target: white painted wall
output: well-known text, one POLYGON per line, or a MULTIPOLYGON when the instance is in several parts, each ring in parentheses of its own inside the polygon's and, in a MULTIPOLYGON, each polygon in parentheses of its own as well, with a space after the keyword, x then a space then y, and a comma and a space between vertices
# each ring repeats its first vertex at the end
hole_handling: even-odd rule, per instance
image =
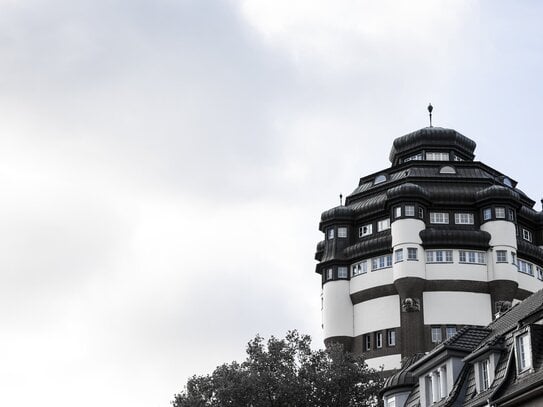
MULTIPOLYGON (((403 243, 395 246, 394 250, 403 249, 403 261, 393 263, 393 272, 394 280, 406 277, 411 277, 426 278, 425 273, 425 254, 424 249, 420 245, 413 243, 403 243), (417 254, 418 260, 407 260, 407 248, 417 248, 417 254)), ((395 259, 395 253, 393 253, 393 262, 395 259)))
POLYGON ((400 307, 398 294, 389 296, 378 298, 354 305, 354 335, 356 336, 375 331, 392 328, 400 326, 400 307))
POLYGON ((356 292, 375 287, 394 283, 393 282, 393 275, 392 268, 385 268, 380 270, 372 271, 368 271, 367 273, 356 276, 351 278, 350 283, 350 293, 356 293, 356 292))
POLYGON ((453 292, 440 291, 436 292, 423 292, 424 318, 424 323, 440 325, 444 324, 475 325, 480 325, 484 326, 488 324, 492 321, 492 315, 490 295, 482 293, 458 292, 453 292))
POLYGON ((349 294, 350 283, 346 280, 341 280, 337 281, 331 281, 324 284, 323 289, 323 318, 324 338, 339 336, 353 336, 353 306, 349 294))
POLYGON ((422 220, 413 218, 414 219, 408 218, 394 221, 391 225, 392 242, 392 246, 394 247, 400 244, 423 244, 419 234, 421 230, 425 229, 425 224, 422 220))
POLYGON ((487 265, 469 264, 462 264, 458 263, 458 251, 454 250, 453 253, 453 259, 454 263, 434 263, 426 264, 426 278, 430 280, 463 280, 488 281, 488 272, 487 265))
POLYGON ((395 355, 390 355, 379 357, 368 359, 366 359, 366 362, 369 368, 380 369, 381 366, 384 366, 384 370, 397 369, 401 368, 401 354, 393 354, 395 355))
MULTIPOLYGON (((543 282, 538 279, 534 276, 532 276, 516 271, 518 278, 519 288, 527 290, 531 292, 537 291, 543 288, 543 282)), ((534 265, 534 273, 536 273, 535 269, 534 265)))
POLYGON ((487 232, 491 234, 490 246, 505 246, 511 249, 516 252, 517 247, 516 238, 516 232, 514 223, 502 220, 497 220, 495 221, 489 221, 482 224, 480 229, 487 232))

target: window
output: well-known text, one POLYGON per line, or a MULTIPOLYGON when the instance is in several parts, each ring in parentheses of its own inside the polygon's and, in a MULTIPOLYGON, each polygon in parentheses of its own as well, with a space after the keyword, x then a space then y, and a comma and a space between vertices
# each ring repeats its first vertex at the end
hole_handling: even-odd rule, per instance
POLYGON ((491 208, 485 208, 483 211, 483 220, 489 220, 493 217, 492 216, 491 208))
POLYGON ((456 327, 446 327, 446 338, 448 339, 455 335, 457 331, 456 327))
POLYGON ((364 338, 364 349, 367 351, 371 349, 371 339, 370 335, 365 335, 364 338))
POLYGON ((358 275, 363 274, 367 272, 367 261, 363 261, 358 263, 357 263, 352 266, 352 275, 353 277, 358 275))
POLYGON ((512 182, 508 177, 504 177, 503 182, 505 185, 509 187, 513 187, 512 182))
POLYGON ((394 208, 394 217, 397 218, 401 217, 402 215, 402 210, 401 206, 399 206, 394 208))
POLYGON ((471 213, 455 213, 455 224, 466 224, 473 225, 474 223, 474 215, 471 213))
POLYGON ((359 228, 359 237, 362 237, 367 236, 372 234, 372 224, 368 224, 359 228))
POLYGON ((419 207, 418 210, 418 217, 422 219, 423 217, 424 219, 424 209, 419 207))
POLYGON ((415 215, 415 207, 412 205, 406 205, 405 208, 405 216, 414 217, 415 215))
POLYGON ((429 406, 436 401, 434 398, 434 396, 432 378, 429 374, 428 376, 426 376, 424 381, 425 383, 426 393, 425 391, 426 397, 426 405, 429 406))
POLYGON ((396 407, 395 398, 395 396, 391 396, 387 398, 386 403, 386 407, 396 407))
POLYGON ((516 254, 513 252, 511 252, 512 262, 512 264, 516 265, 516 254))
POLYGON ((348 268, 343 266, 339 266, 341 267, 338 267, 338 278, 348 278, 348 268))
POLYGON ((385 175, 381 174, 377 176, 376 176, 374 180, 374 185, 376 185, 385 182, 387 178, 386 177, 385 175))
POLYGON ((537 273, 537 277, 538 279, 543 281, 543 271, 540 267, 536 267, 537 273))
POLYGON ((388 330, 387 333, 387 342, 388 346, 395 346, 396 344, 396 339, 395 330, 388 330))
POLYGON ((449 153, 447 152, 427 152, 426 155, 426 160, 433 161, 448 161, 449 159, 449 153))
POLYGON ((503 207, 496 207, 495 210, 495 215, 497 219, 505 219, 505 208, 503 207))
POLYGON ((532 364, 531 361, 531 349, 530 338, 529 333, 525 333, 521 335, 519 335, 516 339, 517 353, 517 364, 519 372, 525 371, 530 368, 532 364))
POLYGON ((485 264, 486 264, 486 257, 484 252, 466 251, 461 251, 463 250, 459 251, 459 259, 460 263, 485 264))
POLYGON ((526 261, 519 259, 518 260, 518 264, 517 264, 519 272, 520 272, 533 276, 533 265, 530 263, 526 261))
POLYGON ((441 173, 439 174, 456 174, 456 170, 453 167, 449 166, 445 166, 441 168, 439 172, 441 173))
POLYGON ((496 253, 496 261, 499 263, 505 263, 508 261, 507 258, 507 251, 505 250, 497 250, 496 253))
POLYGON ((440 212, 430 212, 430 223, 437 224, 448 224, 449 222, 449 215, 448 213, 440 212))
POLYGON ((326 280, 332 280, 333 278, 333 270, 334 269, 331 268, 327 269, 326 274, 326 280))
POLYGON ((479 371, 480 390, 481 392, 489 388, 490 386, 490 363, 489 359, 486 359, 478 363, 480 368, 479 371))
POLYGON ((328 229, 328 234, 327 232, 328 239, 334 239, 334 230, 335 229, 332 228, 328 229))
POLYGON ((377 222, 377 231, 380 232, 384 230, 390 229, 390 218, 388 218, 377 222))
POLYGON ((395 252, 395 262, 399 262, 403 261, 403 249, 397 249, 395 252))
POLYGON ((508 209, 508 220, 510 221, 514 221, 515 219, 515 214, 514 210, 510 209, 508 209))
POLYGON ((375 338, 376 348, 382 348, 382 332, 378 332, 375 334, 375 338))
POLYGON ((347 228, 345 227, 339 227, 338 230, 338 238, 346 238, 347 236, 347 228))
POLYGON ((427 263, 452 263, 452 250, 430 250, 426 252, 426 259, 427 263))
POLYGON ((392 255, 387 255, 378 257, 372 259, 372 270, 375 270, 390 267, 392 266, 392 255))
POLYGON ((414 160, 422 160, 423 158, 422 153, 419 153, 417 154, 404 159, 404 162, 406 162, 414 160))
POLYGON ((523 228, 522 231, 522 235, 524 240, 526 240, 530 242, 532 242, 532 233, 528 230, 523 228))
POLYGON ((431 337, 432 343, 440 343, 442 340, 442 336, 441 327, 432 327, 431 330, 431 337))
POLYGON ((407 260, 417 260, 417 248, 407 248, 407 260))

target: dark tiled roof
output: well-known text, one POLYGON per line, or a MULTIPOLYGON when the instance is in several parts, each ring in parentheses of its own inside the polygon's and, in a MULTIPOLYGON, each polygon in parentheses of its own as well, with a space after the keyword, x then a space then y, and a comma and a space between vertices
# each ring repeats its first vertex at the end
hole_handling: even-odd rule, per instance
POLYGON ((478 230, 446 229, 428 228, 421 231, 419 235, 422 241, 422 245, 426 248, 459 247, 470 247, 484 249, 488 249, 491 237, 489 233, 485 231, 478 230))

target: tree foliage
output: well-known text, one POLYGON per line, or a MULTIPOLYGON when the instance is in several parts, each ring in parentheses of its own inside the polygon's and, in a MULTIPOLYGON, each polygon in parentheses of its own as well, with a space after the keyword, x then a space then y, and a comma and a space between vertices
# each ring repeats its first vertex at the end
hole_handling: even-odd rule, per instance
POLYGON ((209 375, 190 377, 183 392, 176 395, 171 404, 175 407, 289 407, 376 406, 378 398, 377 394, 383 382, 379 372, 368 368, 361 356, 344 351, 340 345, 333 345, 326 350, 311 350, 311 338, 307 335, 301 335, 296 331, 289 331, 284 339, 271 338, 266 342, 258 335, 247 344, 247 359, 242 363, 233 362, 219 366, 209 375))

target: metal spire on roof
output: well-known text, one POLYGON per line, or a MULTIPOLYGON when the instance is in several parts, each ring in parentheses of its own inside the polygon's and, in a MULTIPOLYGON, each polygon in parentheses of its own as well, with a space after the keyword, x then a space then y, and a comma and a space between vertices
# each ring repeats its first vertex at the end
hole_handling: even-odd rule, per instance
POLYGON ((340 206, 344 205, 343 204, 343 200, 342 199, 343 197, 341 193, 340 194, 339 196, 340 200, 340 206))
POLYGON ((427 108, 429 113, 430 127, 434 127, 432 125, 432 115, 433 107, 430 103, 427 108))

